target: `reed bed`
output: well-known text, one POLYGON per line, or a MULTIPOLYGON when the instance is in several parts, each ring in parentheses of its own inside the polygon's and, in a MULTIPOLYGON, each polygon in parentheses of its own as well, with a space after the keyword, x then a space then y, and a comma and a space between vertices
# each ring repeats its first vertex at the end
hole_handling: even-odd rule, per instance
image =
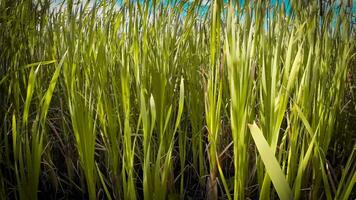
POLYGON ((158 1, 122 1, 106 0, 98 1, 0 0, 0 121, 0 199, 248 199, 356 199, 355 185, 356 179, 356 103, 355 99, 356 53, 355 17, 351 1, 312 1, 308 3, 293 0, 288 2, 250 1, 158 1))

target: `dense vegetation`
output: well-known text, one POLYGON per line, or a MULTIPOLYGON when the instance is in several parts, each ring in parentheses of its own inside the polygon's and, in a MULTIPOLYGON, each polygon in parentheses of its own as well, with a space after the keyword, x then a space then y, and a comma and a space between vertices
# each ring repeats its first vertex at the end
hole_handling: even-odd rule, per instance
POLYGON ((356 106, 355 95, 356 37, 353 17, 347 3, 312 1, 306 4, 293 0, 290 6, 260 0, 253 3, 237 1, 224 2, 216 0, 204 5, 202 0, 192 1, 124 1, 118 4, 114 1, 78 2, 68 0, 56 6, 49 0, 0 0, 0 199, 205 199, 355 199, 356 165, 356 106))

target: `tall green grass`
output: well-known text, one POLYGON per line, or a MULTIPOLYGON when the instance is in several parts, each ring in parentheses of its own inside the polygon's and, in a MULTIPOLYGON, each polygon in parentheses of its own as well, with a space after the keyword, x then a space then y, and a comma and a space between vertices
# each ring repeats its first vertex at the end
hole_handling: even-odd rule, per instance
POLYGON ((53 7, 53 2, 46 0, 2 0, 0 4, 0 113, 0 199, 66 198, 71 199, 248 199, 355 199, 356 166, 355 147, 355 91, 356 35, 348 3, 327 2, 322 4, 316 1, 307 5, 296 1, 291 1, 291 11, 287 12, 283 4, 272 4, 267 1, 230 1, 226 2, 215 0, 205 5, 204 1, 142 1, 124 1, 119 4, 114 1, 80 1, 66 0, 53 7))

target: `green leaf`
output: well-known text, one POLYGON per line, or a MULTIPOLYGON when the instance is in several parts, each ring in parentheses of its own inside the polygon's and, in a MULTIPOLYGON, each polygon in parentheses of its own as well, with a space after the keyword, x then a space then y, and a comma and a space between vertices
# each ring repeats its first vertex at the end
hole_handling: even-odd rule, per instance
POLYGON ((45 119, 47 115, 48 110, 53 94, 58 78, 60 74, 60 71, 64 61, 65 56, 66 58, 67 51, 66 51, 61 60, 55 71, 53 76, 50 82, 50 84, 42 100, 43 104, 41 114, 41 121, 43 122, 45 119))
POLYGON ((24 110, 23 115, 23 122, 26 126, 28 122, 29 109, 33 94, 35 86, 35 81, 38 70, 40 66, 39 64, 35 71, 32 67, 29 76, 27 88, 27 93, 26 97, 24 110))
POLYGON ((268 144, 265 138, 264 137, 262 132, 255 123, 253 124, 248 124, 253 139, 255 143, 262 160, 266 168, 266 170, 270 177, 275 188, 280 199, 283 200, 291 199, 292 195, 291 189, 288 183, 285 178, 285 176, 282 171, 278 162, 274 155, 273 151, 268 144))

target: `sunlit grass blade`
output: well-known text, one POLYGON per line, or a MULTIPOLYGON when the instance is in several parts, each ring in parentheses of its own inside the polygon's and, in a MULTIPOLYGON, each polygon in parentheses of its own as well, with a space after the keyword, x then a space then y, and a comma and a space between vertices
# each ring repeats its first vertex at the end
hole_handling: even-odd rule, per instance
POLYGON ((268 173, 277 192, 280 199, 285 200, 291 199, 292 198, 292 194, 291 189, 287 181, 286 181, 284 173, 282 171, 277 159, 276 159, 272 150, 268 144, 261 131, 257 126, 256 124, 249 124, 249 128, 251 133, 251 135, 255 143, 262 160, 266 168, 267 173, 268 173))

